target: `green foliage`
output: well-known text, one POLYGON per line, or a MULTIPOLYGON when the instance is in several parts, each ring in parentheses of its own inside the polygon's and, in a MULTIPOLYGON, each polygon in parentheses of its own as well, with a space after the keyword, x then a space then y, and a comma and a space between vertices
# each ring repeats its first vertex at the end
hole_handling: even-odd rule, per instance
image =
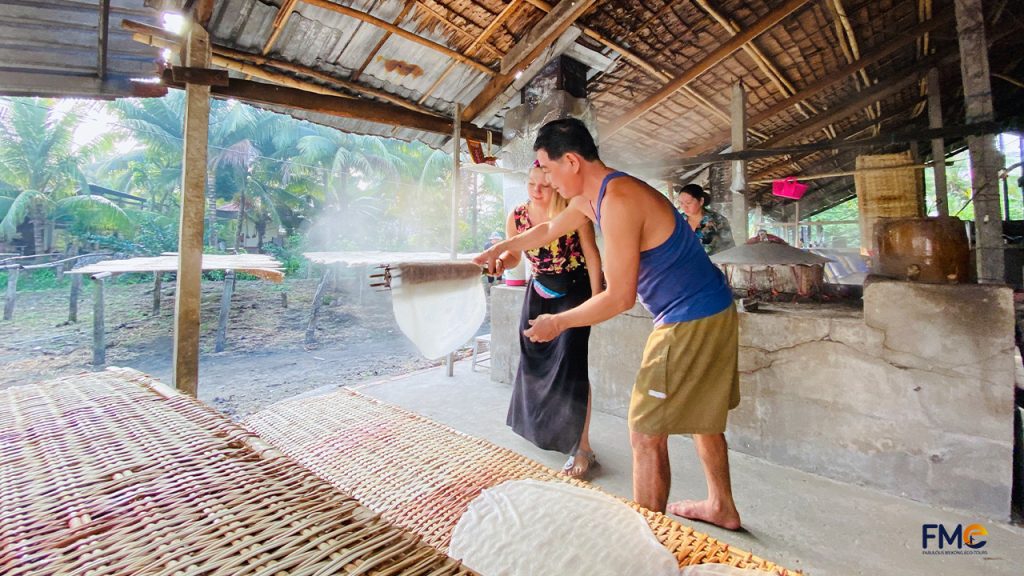
POLYGON ((153 256, 166 252, 177 252, 178 240, 178 226, 177 219, 167 216, 146 211, 129 211, 130 218, 135 224, 134 233, 130 236, 123 236, 117 233, 105 234, 86 234, 81 237, 85 242, 94 243, 101 249, 130 255, 153 256))
MULTIPOLYGON (((232 219, 206 219, 206 244, 235 246, 240 233, 256 239, 263 249, 281 259, 289 275, 303 270, 302 250, 448 250, 452 171, 451 154, 418 143, 344 133, 231 101, 213 101, 210 115, 208 209, 231 202, 243 209, 232 219), (282 247, 266 241, 281 234, 288 238, 282 247)), ((53 176, 48 182, 61 184, 60 191, 28 187, 9 175, 23 172, 30 155, 20 154, 22 164, 8 163, 0 174, 0 219, 11 217, 4 231, 14 236, 19 223, 31 218, 57 224, 58 245, 71 239, 94 242, 102 248, 130 254, 154 254, 176 250, 183 150, 183 94, 175 90, 164 98, 116 101, 102 104, 117 118, 109 136, 68 162, 51 162, 53 176), (91 182, 145 199, 144 209, 126 209, 100 196, 76 195, 86 179, 91 182), (116 151, 110 144, 116 136, 126 144, 116 151)), ((458 244, 461 250, 477 251, 491 232, 505 227, 500 177, 463 172, 458 200, 458 244)), ((18 100, 19 114, 3 113, 8 128, 16 115, 21 129, 18 142, 53 142, 54 159, 71 155, 77 115, 54 112, 55 101, 18 100)), ((10 148, 5 135, 0 148, 10 148)))
MULTIPOLYGON (((0 222, 0 236, 9 241, 16 233, 18 226, 27 220, 32 221, 34 231, 33 246, 36 254, 48 250, 43 229, 52 224, 61 215, 53 213, 61 201, 89 188, 82 167, 100 155, 110 153, 113 137, 108 135, 86 143, 75 143, 73 136, 79 124, 82 105, 74 104, 63 111, 55 109, 56 105, 52 100, 20 98, 3 101, 6 114, 0 114, 0 182, 7 198, 12 199, 0 222)), ((68 205, 69 210, 84 210, 82 202, 68 205)), ((93 209, 93 216, 100 214, 103 210, 93 209)))
POLYGON ((825 224, 813 226, 812 235, 816 245, 832 248, 855 248, 860 246, 860 228, 858 223, 859 211, 857 198, 856 197, 817 214, 807 220, 806 223, 822 222, 853 221, 849 224, 825 224))
MULTIPOLYGON (((53 269, 45 268, 47 269, 27 270, 23 270, 19 271, 17 286, 17 291, 37 291, 57 289, 66 287, 70 285, 70 277, 66 274, 61 282, 56 281, 56 273, 53 269)), ((4 271, 0 273, 0 289, 6 290, 8 279, 8 272, 4 271)))
POLYGON ((282 265, 287 276, 293 276, 305 271, 305 267, 308 266, 308 261, 301 255, 305 250, 305 239, 299 235, 291 235, 286 238, 283 247, 272 243, 264 246, 265 252, 275 257, 282 265))

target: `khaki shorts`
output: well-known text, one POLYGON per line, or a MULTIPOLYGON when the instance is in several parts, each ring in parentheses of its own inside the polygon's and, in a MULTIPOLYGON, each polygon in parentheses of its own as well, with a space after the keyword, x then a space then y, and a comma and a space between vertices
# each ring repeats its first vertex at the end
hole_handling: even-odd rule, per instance
POLYGON ((697 320, 670 324, 655 328, 648 340, 632 394, 628 417, 630 430, 650 435, 687 434, 715 434, 725 432, 728 411, 738 405, 740 400, 738 370, 738 318, 735 305, 717 314, 697 320))

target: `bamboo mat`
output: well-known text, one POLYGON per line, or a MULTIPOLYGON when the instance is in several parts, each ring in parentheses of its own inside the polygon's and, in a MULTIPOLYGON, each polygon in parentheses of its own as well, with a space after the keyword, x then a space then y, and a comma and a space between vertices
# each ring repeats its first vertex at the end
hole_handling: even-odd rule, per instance
MULTIPOLYGON (((533 479, 562 482, 600 491, 589 483, 571 479, 512 451, 462 433, 408 411, 381 402, 345 388, 325 396, 281 402, 244 420, 243 424, 323 478, 391 521, 422 536, 425 542, 446 552, 455 526, 470 502, 484 489, 509 480, 533 479)), ((676 556, 681 566, 703 563, 722 563, 745 568, 758 568, 785 576, 797 574, 683 525, 659 513, 652 512, 626 501, 643 516, 658 539, 676 556)))
POLYGON ((222 415, 132 370, 110 370, 0 391, 0 573, 6 576, 37 575, 238 575, 473 574, 470 570, 386 521, 222 415))

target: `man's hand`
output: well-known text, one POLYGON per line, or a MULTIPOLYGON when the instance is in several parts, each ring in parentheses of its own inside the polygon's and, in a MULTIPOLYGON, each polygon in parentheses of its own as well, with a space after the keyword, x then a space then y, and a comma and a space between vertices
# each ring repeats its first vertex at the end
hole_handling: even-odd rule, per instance
POLYGON ((552 340, 558 336, 563 330, 558 319, 555 315, 547 314, 543 314, 534 319, 529 320, 530 328, 524 331, 524 335, 533 342, 547 342, 552 340))
POLYGON ((503 250, 499 248, 500 243, 487 249, 474 258, 473 261, 476 264, 486 268, 486 273, 490 276, 500 276, 505 271, 504 262, 499 256, 503 250))

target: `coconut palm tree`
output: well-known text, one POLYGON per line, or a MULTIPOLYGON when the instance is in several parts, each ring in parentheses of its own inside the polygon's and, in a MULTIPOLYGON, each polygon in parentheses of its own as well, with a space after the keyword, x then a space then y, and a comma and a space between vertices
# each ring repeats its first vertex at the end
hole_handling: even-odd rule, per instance
POLYGON ((27 221, 32 226, 34 254, 45 253, 50 247, 53 238, 47 238, 46 230, 51 230, 58 217, 67 222, 76 221, 83 227, 122 227, 130 222, 119 207, 102 197, 89 195, 89 186, 80 167, 111 147, 112 137, 108 134, 76 148, 73 138, 74 132, 80 121, 75 105, 66 112, 55 109, 54 101, 39 99, 12 99, 7 102, 6 113, 0 116, 0 184, 5 193, 6 200, 0 204, 0 238, 9 241, 18 234, 19 227, 27 221))
POLYGON ((405 159, 395 151, 390 142, 383 138, 346 133, 328 127, 314 126, 311 133, 298 141, 299 161, 322 168, 321 179, 324 189, 324 211, 318 223, 321 244, 339 241, 346 247, 366 246, 376 244, 375 232, 379 229, 380 220, 387 202, 377 191, 382 182, 398 183, 409 168, 405 159))

